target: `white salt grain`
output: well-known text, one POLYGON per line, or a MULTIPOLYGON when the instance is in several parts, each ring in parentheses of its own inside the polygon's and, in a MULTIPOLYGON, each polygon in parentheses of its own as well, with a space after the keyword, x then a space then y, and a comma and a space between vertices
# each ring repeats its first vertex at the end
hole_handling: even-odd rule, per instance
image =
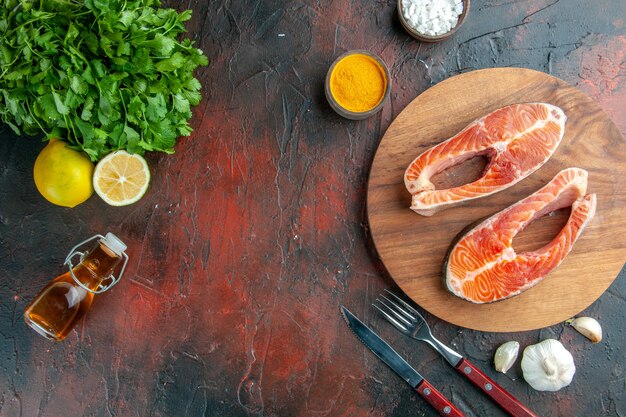
POLYGON ((436 36, 444 34, 448 32, 454 28, 458 22, 459 17, 463 11, 463 2, 460 0, 402 0, 402 13, 409 26, 415 30, 427 36, 436 36))

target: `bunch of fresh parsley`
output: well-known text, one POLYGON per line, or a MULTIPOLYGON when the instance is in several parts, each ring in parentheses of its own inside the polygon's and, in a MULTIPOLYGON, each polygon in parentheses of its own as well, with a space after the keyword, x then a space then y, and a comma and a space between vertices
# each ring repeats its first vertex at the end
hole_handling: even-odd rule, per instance
POLYGON ((192 115, 191 108, 201 101, 200 82, 192 76, 194 68, 209 63, 206 57, 189 39, 177 40, 178 35, 185 31, 184 22, 191 18, 191 10, 179 13, 172 9, 160 8, 160 0, 0 0, 0 117, 18 134, 36 135, 42 131, 47 138, 59 138, 84 151, 95 162, 113 150, 124 149, 130 152, 142 154, 146 151, 172 152, 178 136, 189 136, 192 130, 188 122, 192 115))

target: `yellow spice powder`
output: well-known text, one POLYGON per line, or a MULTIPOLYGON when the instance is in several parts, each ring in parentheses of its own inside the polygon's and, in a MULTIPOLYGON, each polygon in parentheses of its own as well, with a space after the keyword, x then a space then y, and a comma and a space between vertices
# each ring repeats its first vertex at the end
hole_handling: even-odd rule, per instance
POLYGON ((369 56, 362 54, 353 54, 344 58, 337 63, 331 74, 330 81, 330 90, 332 95, 341 107, 353 112, 364 112, 372 109, 378 105, 384 97, 387 81, 384 70, 376 60, 369 56))

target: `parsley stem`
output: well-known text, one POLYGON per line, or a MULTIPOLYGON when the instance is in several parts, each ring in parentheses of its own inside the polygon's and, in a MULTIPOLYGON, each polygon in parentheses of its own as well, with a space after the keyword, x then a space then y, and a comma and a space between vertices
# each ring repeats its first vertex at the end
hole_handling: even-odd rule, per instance
POLYGON ((71 141, 72 137, 68 138, 69 142, 75 142, 75 144, 81 146, 82 149, 82 145, 79 141, 78 138, 79 138, 75 130, 74 123, 71 122, 71 118, 68 123, 68 117, 65 115, 63 115, 64 121, 65 121, 66 129, 68 128, 68 124, 71 128, 71 131, 74 135, 73 139, 75 140, 71 141))
POLYGON ((33 50, 33 49, 28 41, 25 41, 25 43, 28 48, 32 53, 34 55, 40 58, 40 59, 44 57, 37 52, 38 51, 33 50))
POLYGON ((28 101, 25 101, 27 108, 29 113, 32 118, 40 128, 46 135, 47 136, 49 135, 48 131, 39 123, 38 119, 33 113, 31 109, 28 101))
POLYGON ((124 112, 125 119, 126 119, 127 113, 127 111, 123 94, 122 93, 123 88, 121 88, 117 91, 119 92, 120 100, 121 101, 124 112))
MULTIPOLYGON (((170 22, 171 18, 169 18, 167 22, 163 26, 149 30, 129 39, 130 40, 132 41, 138 38, 150 33, 161 30, 170 22)), ((175 17, 174 18, 174 23, 170 25, 171 26, 160 34, 165 35, 170 31, 176 27, 176 23, 180 23, 178 19, 180 18, 177 16, 175 17)))

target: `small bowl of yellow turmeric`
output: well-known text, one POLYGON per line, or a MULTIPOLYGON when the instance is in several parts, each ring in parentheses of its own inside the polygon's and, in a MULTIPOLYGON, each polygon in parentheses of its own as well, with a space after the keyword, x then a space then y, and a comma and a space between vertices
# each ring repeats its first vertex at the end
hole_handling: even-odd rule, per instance
POLYGON ((361 50, 351 50, 338 57, 329 68, 326 78, 325 87, 325 95, 330 105, 339 115, 352 120, 361 120, 369 117, 381 110, 390 93, 390 77, 388 69, 384 62, 377 56, 367 51, 361 50))

